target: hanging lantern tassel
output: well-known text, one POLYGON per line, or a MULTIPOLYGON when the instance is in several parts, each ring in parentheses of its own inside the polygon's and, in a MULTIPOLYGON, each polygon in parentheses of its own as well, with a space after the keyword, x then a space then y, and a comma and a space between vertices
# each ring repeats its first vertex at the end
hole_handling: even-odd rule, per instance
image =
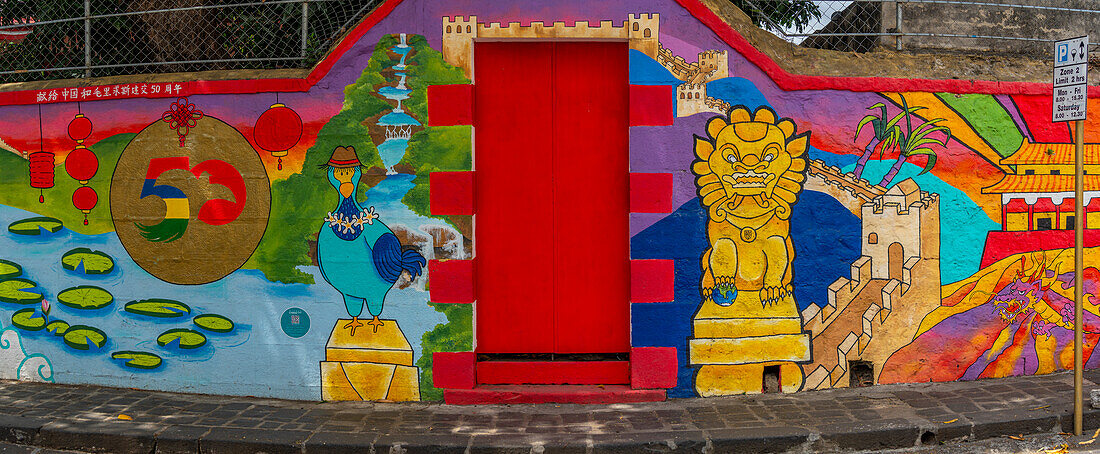
POLYGON ((74 207, 81 211, 84 215, 84 226, 89 224, 87 216, 90 212, 97 204, 98 200, 98 196, 95 190, 87 186, 81 186, 73 193, 72 200, 74 207))
POLYGON ((44 195, 42 190, 54 187, 55 168, 54 159, 54 154, 51 152, 40 152, 42 151, 29 154, 30 184, 32 188, 36 188, 40 189, 40 195, 39 202, 44 204, 44 195))
POLYGON ((255 143, 262 149, 269 152, 272 156, 278 158, 278 170, 282 170, 282 157, 287 156, 289 150, 299 143, 302 133, 302 121, 299 115, 293 110, 280 103, 275 103, 258 118, 254 130, 255 143))

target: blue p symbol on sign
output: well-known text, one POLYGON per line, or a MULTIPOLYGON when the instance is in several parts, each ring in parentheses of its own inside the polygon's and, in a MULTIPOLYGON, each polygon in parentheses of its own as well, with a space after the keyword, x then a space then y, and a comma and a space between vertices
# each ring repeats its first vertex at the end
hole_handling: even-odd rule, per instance
POLYGON ((1056 50, 1056 61, 1059 63, 1066 62, 1069 57, 1069 47, 1068 43, 1059 43, 1056 50))

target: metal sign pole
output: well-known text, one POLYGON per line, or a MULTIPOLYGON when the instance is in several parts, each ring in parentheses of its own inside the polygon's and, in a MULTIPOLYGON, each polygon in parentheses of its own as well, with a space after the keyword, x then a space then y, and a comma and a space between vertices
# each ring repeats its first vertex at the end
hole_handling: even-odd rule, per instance
POLYGON ((1075 241, 1074 308, 1074 435, 1082 435, 1083 429, 1083 317, 1082 309, 1083 281, 1083 234, 1084 230, 1083 195, 1083 187, 1084 121, 1079 119, 1075 123, 1075 213, 1074 223, 1075 229, 1075 241))
POLYGON ((1075 270, 1074 289, 1074 435, 1082 435, 1083 431, 1083 310, 1082 306, 1083 272, 1083 238, 1085 218, 1083 207, 1084 133, 1084 121, 1087 117, 1088 35, 1055 42, 1053 67, 1052 122, 1074 122, 1075 161, 1074 185, 1075 189, 1074 204, 1075 208, 1074 223, 1075 234, 1074 245, 1074 264, 1075 270))

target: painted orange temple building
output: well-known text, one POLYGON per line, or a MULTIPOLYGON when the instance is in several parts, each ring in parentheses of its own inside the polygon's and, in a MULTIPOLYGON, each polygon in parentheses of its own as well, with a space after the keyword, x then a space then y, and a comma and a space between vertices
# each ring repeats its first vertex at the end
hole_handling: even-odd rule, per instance
MULTIPOLYGON (((1003 167, 1015 171, 1006 175, 999 181, 981 191, 986 194, 1000 194, 1002 231, 989 232, 983 266, 1006 256, 1005 252, 1017 253, 1027 250, 1040 250, 1038 246, 1069 241, 1072 247, 1072 232, 1075 228, 1074 165, 1074 143, 1036 143, 1025 140, 1018 151, 1000 161, 1003 167)), ((1084 194, 1085 216, 1086 242, 1090 247, 1097 239, 1095 231, 1100 228, 1100 144, 1086 144, 1084 152, 1084 194)))

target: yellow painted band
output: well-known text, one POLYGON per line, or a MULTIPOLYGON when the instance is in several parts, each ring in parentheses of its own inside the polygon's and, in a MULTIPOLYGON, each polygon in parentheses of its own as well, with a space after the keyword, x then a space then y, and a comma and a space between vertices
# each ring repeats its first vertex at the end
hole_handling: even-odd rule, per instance
POLYGON ((176 198, 172 199, 163 199, 166 205, 166 212, 165 219, 185 219, 190 217, 188 199, 182 198, 176 198))

